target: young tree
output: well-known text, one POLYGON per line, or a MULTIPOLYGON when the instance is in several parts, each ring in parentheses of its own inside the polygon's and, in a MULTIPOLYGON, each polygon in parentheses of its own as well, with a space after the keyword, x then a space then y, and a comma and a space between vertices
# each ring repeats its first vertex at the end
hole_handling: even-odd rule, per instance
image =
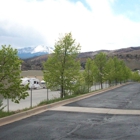
POLYGON ((123 77, 125 78, 123 79, 125 83, 126 79, 127 80, 131 79, 131 75, 132 73, 130 69, 131 68, 129 68, 125 65, 123 77))
POLYGON ((44 80, 46 81, 48 89, 49 88, 57 86, 60 86, 61 92, 61 97, 62 99, 65 95, 65 90, 72 90, 74 87, 78 77, 80 70, 80 62, 76 60, 78 54, 80 49, 80 45, 75 43, 75 41, 72 37, 71 33, 67 33, 69 34, 65 34, 65 36, 61 38, 56 42, 55 47, 54 53, 50 55, 47 61, 43 64, 44 70, 44 80))
POLYGON ((134 71, 136 72, 132 72, 131 78, 133 81, 140 82, 140 75, 138 71, 134 71))
POLYGON ((90 88, 93 84, 93 80, 94 72, 94 68, 93 70, 94 65, 93 60, 92 61, 89 57, 86 62, 85 71, 84 72, 85 82, 88 87, 88 93, 90 88))
POLYGON ((94 60, 94 65, 95 63, 94 70, 94 77, 96 81, 96 82, 100 82, 101 86, 101 90, 103 87, 103 83, 105 79, 105 74, 106 74, 105 72, 105 68, 107 60, 107 58, 106 54, 101 52, 102 53, 97 54, 94 60))
POLYGON ((105 80, 108 81, 110 86, 111 86, 112 81, 114 81, 115 70, 114 69, 114 62, 112 58, 109 58, 106 64, 105 69, 105 80))
POLYGON ((116 57, 113 58, 114 64, 114 80, 116 84, 119 82, 120 82, 121 76, 121 65, 120 60, 116 57))
POLYGON ((120 82, 125 81, 129 79, 131 74, 131 70, 125 65, 124 61, 120 60, 116 57, 112 57, 114 58, 109 58, 109 60, 107 62, 105 70, 106 70, 107 75, 105 76, 107 81, 108 79, 110 84, 112 82, 110 81, 115 81, 116 85, 118 82, 122 83, 120 82))
POLYGON ((6 45, 2 45, 2 49, 0 51, 0 93, 4 98, 8 98, 12 100, 13 102, 18 103, 19 103, 20 99, 24 99, 28 96, 27 87, 22 87, 20 86, 21 82, 20 77, 21 70, 20 69, 21 63, 21 59, 20 61, 17 55, 17 50, 14 49, 9 45, 7 48, 6 45))
POLYGON ((124 82, 130 78, 131 72, 129 68, 125 65, 124 61, 120 60, 119 63, 120 67, 119 65, 120 68, 118 77, 119 79, 120 84, 121 83, 124 82))

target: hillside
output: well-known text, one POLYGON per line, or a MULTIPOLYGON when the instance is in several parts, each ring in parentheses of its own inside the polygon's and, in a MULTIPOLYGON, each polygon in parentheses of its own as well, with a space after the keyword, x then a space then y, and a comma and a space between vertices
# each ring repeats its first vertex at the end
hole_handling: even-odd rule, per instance
MULTIPOLYGON (((101 50, 93 52, 92 51, 90 52, 85 52, 79 53, 78 58, 80 60, 82 68, 86 67, 85 66, 85 65, 87 58, 89 58, 94 59, 97 54, 101 52, 103 52, 107 54, 107 55, 111 57, 111 56, 115 56, 124 61, 127 66, 131 69, 133 70, 140 69, 140 47, 127 47, 129 48, 124 48, 116 50, 101 50)), ((42 70, 42 63, 47 60, 48 54, 44 54, 46 55, 43 55, 27 59, 23 60, 22 69, 23 70, 42 70)))

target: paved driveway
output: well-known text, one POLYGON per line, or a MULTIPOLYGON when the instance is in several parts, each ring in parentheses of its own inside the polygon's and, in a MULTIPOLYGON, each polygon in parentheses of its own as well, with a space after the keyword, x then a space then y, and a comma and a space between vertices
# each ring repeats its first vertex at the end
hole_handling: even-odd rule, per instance
POLYGON ((113 90, 106 92, 103 93, 105 94, 101 94, 82 100, 69 104, 65 105, 67 106, 90 107, 105 108, 122 109, 136 109, 140 110, 140 83, 131 83, 133 84, 126 85, 120 88, 117 88, 113 90))
POLYGON ((140 89, 139 91, 140 83, 133 83, 104 93, 73 103, 64 106, 68 110, 63 110, 59 107, 51 109, 45 112, 16 122, 6 125, 0 127, 0 140, 140 140, 140 116, 135 114, 131 115, 119 115, 115 113, 114 114, 104 113, 95 113, 90 110, 94 108, 100 108, 100 107, 108 109, 110 108, 115 109, 120 109, 122 112, 124 108, 125 109, 131 111, 132 108, 139 112, 139 105, 138 100, 140 97, 140 89), (71 107, 75 108, 79 106, 81 111, 75 110, 77 111, 68 111, 71 107), (84 111, 85 107, 89 110, 86 114, 84 111), (126 100, 128 102, 123 105, 121 104, 126 100))

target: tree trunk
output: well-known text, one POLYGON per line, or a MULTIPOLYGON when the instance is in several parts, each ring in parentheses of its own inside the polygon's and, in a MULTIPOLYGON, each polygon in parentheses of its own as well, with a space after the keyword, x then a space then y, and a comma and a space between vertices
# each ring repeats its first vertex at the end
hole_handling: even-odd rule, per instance
POLYGON ((111 88, 111 81, 109 79, 109 85, 111 88))
POLYGON ((117 86, 118 81, 116 78, 115 83, 117 86))
POLYGON ((61 87, 61 91, 60 98, 63 98, 64 96, 64 89, 62 85, 61 87))
POLYGON ((103 89, 103 83, 101 81, 101 89, 103 89))
POLYGON ((101 78, 101 89, 103 89, 103 83, 101 78))
POLYGON ((89 83, 88 85, 88 94, 89 92, 89 83))

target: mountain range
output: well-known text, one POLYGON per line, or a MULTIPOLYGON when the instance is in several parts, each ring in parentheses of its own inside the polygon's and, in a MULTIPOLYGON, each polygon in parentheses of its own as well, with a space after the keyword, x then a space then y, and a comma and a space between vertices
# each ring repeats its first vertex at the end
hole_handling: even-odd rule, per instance
POLYGON ((53 48, 51 47, 46 46, 42 45, 39 45, 35 47, 29 47, 18 49, 18 54, 19 58, 24 59, 30 58, 43 55, 46 54, 52 53, 53 52, 53 48))
MULTIPOLYGON (((97 51, 83 52, 79 53, 77 59, 79 59, 81 64, 81 68, 84 69, 85 67, 86 62, 87 58, 89 58, 94 59, 97 54, 101 52, 103 52, 107 54, 107 56, 112 57, 116 56, 118 58, 121 60, 123 60, 128 67, 132 70, 136 70, 139 69, 140 71, 140 46, 136 47, 131 47, 125 48, 114 50, 101 50, 97 51)), ((43 47, 46 48, 46 51, 38 52, 37 49, 34 48, 30 53, 29 50, 25 49, 25 51, 26 51, 31 54, 35 54, 33 58, 24 59, 23 62, 22 66, 22 70, 42 70, 43 68, 42 63, 47 60, 48 56, 48 52, 49 53, 53 52, 53 48, 43 47), (35 57, 38 53, 39 56, 35 57), (47 51, 47 48, 51 50, 47 51), (40 53, 42 55, 39 55, 39 54, 40 53), (43 53, 45 54, 42 54, 43 53)), ((40 47, 36 47, 39 49, 40 49, 40 47)), ((26 53, 24 53, 25 55, 26 57, 26 53)), ((43 51, 43 48, 42 49, 43 51)))

